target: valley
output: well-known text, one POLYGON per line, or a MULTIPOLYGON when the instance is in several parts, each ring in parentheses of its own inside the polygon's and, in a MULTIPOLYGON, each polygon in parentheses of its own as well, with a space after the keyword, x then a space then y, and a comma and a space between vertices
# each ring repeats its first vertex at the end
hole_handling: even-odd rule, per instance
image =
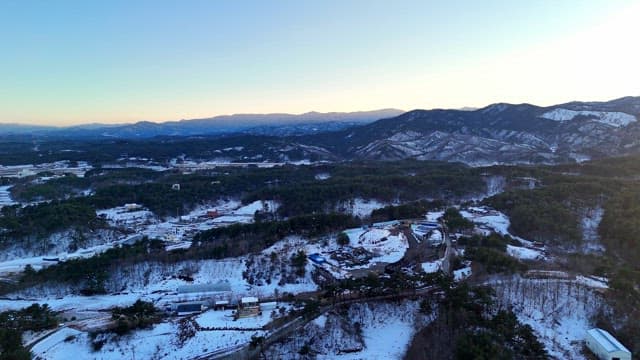
MULTIPOLYGON (((39 234, 5 227, 5 238, 24 239, 22 245, 6 246, 0 268, 4 282, 0 310, 17 311, 35 303, 47 305, 63 323, 60 328, 30 335, 28 345, 36 357, 56 359, 73 350, 85 357, 126 356, 131 348, 144 358, 229 358, 261 355, 326 358, 399 357, 418 352, 434 338, 429 334, 442 316, 442 293, 464 286, 492 288, 491 309, 510 309, 519 321, 530 326, 551 358, 582 357, 582 331, 596 324, 600 315, 620 305, 607 301, 603 294, 620 291, 609 279, 616 266, 606 270, 575 264, 595 255, 605 262, 611 252, 601 240, 600 224, 607 218, 605 203, 613 190, 596 173, 603 164, 573 165, 593 183, 588 186, 567 174, 567 167, 500 167, 476 168, 442 163, 402 162, 396 163, 315 164, 186 168, 179 166, 152 170, 138 166, 93 169, 80 178, 73 174, 43 180, 39 174, 13 178, 3 216, 29 216, 23 209, 82 204, 94 212, 95 226, 63 228, 43 227, 39 234), (569 187, 576 187, 559 200, 558 218, 540 218, 533 229, 519 207, 534 200, 527 195, 569 187), (158 312, 152 325, 115 334, 119 320, 110 314, 117 309, 135 305, 138 300, 150 304, 158 312), (266 307, 261 318, 247 322, 234 319, 243 298, 255 297, 266 307), (406 342, 388 353, 375 347, 385 332, 399 330, 406 342), (24 194, 63 194, 58 191, 41 192, 43 187, 86 190, 71 198, 59 199, 24 194), (356 329, 345 330, 343 312, 364 311, 356 329), (329 342, 336 330, 354 332, 353 344, 329 342), (176 316, 181 306, 199 305, 193 315, 176 316), (547 311, 568 308, 585 308, 583 313, 547 311), (148 192, 158 185, 161 203, 148 192), (568 228, 558 227, 555 221, 564 215, 568 228), (581 196, 582 186, 601 193, 581 196), (370 169, 367 181, 361 183, 362 168, 370 169), (206 185, 211 190, 194 192, 191 187, 206 185), (350 184, 347 192, 340 192, 341 184, 350 184), (306 185, 298 192, 300 178, 306 185), (524 198, 508 204, 516 195, 524 198), (101 198, 114 193, 120 198, 101 198), (567 340, 558 343, 557 333, 567 340)), ((555 202, 546 202, 539 211, 548 212, 555 202)), ((455 338, 450 340, 449 351, 456 352, 455 338)))

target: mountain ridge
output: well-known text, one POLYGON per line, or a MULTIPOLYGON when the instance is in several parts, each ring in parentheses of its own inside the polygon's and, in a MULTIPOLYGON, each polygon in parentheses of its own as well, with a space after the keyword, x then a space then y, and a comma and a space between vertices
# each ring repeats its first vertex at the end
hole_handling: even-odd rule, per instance
MULTIPOLYGON (((10 134, 33 133, 44 135, 75 137, 105 137, 128 138, 149 138, 157 136, 181 136, 204 135, 239 132, 246 132, 255 127, 273 127, 317 124, 320 128, 326 123, 330 123, 329 130, 339 128, 341 123, 346 127, 367 123, 383 118, 396 116, 404 112, 401 110, 388 108, 379 110, 346 112, 330 112, 324 113, 312 111, 301 114, 273 113, 265 114, 243 114, 223 115, 206 118, 176 120, 157 123, 149 121, 140 121, 129 124, 84 124, 60 127, 37 125, 7 124, 0 124, 0 133, 10 134)), ((293 133, 305 131, 292 129, 293 133)), ((260 131, 265 132, 264 128, 260 131)))

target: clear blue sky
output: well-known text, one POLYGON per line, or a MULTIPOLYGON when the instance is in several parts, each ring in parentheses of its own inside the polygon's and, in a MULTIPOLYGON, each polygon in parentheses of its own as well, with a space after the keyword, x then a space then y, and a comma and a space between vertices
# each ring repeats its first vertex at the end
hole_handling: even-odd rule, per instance
POLYGON ((384 1, 310 0, 288 1, 182 1, 0 0, 0 122, 55 124, 102 122, 162 121, 234 113, 332 111, 351 111, 393 107, 408 110, 414 108, 480 106, 499 101, 536 103, 543 105, 573 100, 601 100, 628 95, 639 95, 638 1, 607 0, 491 1, 384 1))

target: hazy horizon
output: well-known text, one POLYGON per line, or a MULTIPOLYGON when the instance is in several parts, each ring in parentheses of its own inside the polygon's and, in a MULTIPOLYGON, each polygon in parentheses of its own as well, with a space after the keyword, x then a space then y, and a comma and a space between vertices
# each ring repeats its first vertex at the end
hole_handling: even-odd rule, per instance
POLYGON ((638 1, 577 1, 489 2, 457 1, 449 3, 406 1, 390 4, 382 1, 232 2, 115 1, 102 3, 67 0, 56 2, 21 1, 0 3, 0 38, 4 56, 0 60, 0 123, 58 126, 94 123, 121 124, 142 121, 162 122, 241 113, 245 114, 367 111, 371 109, 414 109, 482 107, 495 102, 526 103, 545 106, 577 100, 600 101, 639 94, 640 72, 632 70, 640 63, 640 50, 634 45, 640 26, 635 17, 640 11, 638 1))

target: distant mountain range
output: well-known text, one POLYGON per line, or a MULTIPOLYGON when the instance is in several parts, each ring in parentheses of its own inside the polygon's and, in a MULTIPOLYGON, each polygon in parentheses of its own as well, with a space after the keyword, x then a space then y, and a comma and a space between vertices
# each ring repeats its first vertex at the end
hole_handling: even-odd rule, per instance
POLYGON ((327 113, 311 112, 298 115, 288 114, 242 114, 218 116, 210 118, 174 121, 158 123, 143 121, 132 124, 117 125, 97 124, 91 124, 63 127, 38 126, 14 124, 0 124, 0 134, 29 134, 71 137, 85 137, 98 138, 103 137, 133 139, 138 138, 150 138, 160 136, 182 136, 209 135, 241 132, 249 134, 282 136, 308 134, 326 131, 335 131, 389 117, 394 117, 404 112, 396 109, 381 109, 383 110, 352 112, 335 112, 327 113))
MULTIPOLYGON (((607 102, 573 102, 546 107, 524 104, 496 103, 480 109, 449 110, 445 109, 403 111, 391 109, 367 112, 345 113, 309 113, 301 115, 278 114, 221 116, 209 119, 187 120, 159 124, 146 122, 108 127, 96 125, 66 128, 28 130, 32 133, 72 137, 88 137, 91 141, 73 147, 68 141, 63 144, 66 157, 75 148, 78 154, 87 153, 96 149, 114 156, 122 154, 152 159, 162 154, 162 160, 183 155, 194 160, 269 162, 295 161, 390 160, 410 159, 461 162, 475 166, 498 164, 550 164, 566 162, 580 162, 591 159, 636 153, 640 153, 640 97, 625 97, 607 102), (120 141, 123 137, 133 141, 120 141)), ((56 152, 55 147, 49 147, 46 159, 56 152)), ((44 153, 35 155, 43 159, 44 153)))

